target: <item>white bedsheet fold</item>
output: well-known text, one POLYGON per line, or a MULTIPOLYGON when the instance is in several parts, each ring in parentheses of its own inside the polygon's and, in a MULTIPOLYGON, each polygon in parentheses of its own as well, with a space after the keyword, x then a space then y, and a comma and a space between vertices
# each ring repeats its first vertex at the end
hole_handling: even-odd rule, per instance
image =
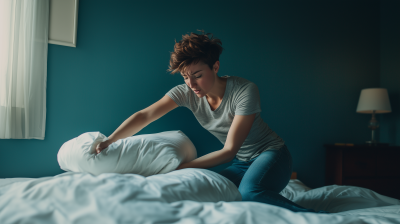
MULTIPOLYGON (((18 178, 0 179, 0 223, 36 223, 40 224, 53 223, 105 223, 109 224, 118 223, 180 223, 184 224, 199 223, 209 224, 236 223, 257 224, 261 223, 330 224, 363 223, 400 223, 400 205, 396 204, 373 208, 357 209, 357 203, 352 205, 352 210, 331 214, 295 213, 280 207, 254 202, 241 202, 237 188, 227 179, 212 171, 201 169, 184 169, 165 174, 155 175, 148 177, 132 174, 103 174, 96 176, 86 173, 65 173, 54 177, 32 178, 18 178)), ((295 202, 299 202, 324 210, 323 208, 335 208, 334 198, 338 196, 344 205, 347 196, 348 201, 357 196, 356 189, 346 190, 346 186, 340 186, 332 185, 331 188, 311 189, 301 185, 298 180, 291 180, 281 195, 293 198, 295 202)), ((398 203, 391 198, 381 199, 378 204, 384 200, 388 203, 398 203)), ((375 199, 373 194, 365 194, 365 198, 371 197, 371 202, 375 199)))
POLYGON ((296 189, 291 189, 294 187, 292 186, 287 187, 280 193, 285 197, 301 206, 313 209, 317 211, 322 210, 335 213, 358 209, 362 209, 382 207, 396 205, 400 205, 400 200, 385 196, 366 188, 342 185, 333 185, 312 189, 306 187, 302 189, 299 184, 296 184, 296 189))

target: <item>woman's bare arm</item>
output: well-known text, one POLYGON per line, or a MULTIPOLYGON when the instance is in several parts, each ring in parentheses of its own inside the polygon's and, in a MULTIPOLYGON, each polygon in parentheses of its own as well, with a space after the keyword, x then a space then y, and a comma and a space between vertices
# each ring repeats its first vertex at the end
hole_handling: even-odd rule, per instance
POLYGON ((223 149, 216 151, 212 152, 187 163, 182 164, 176 169, 191 168, 210 168, 221 164, 230 162, 234 158, 237 153, 250 132, 256 114, 249 115, 235 115, 227 136, 227 138, 223 149))
POLYGON ((142 110, 135 113, 123 122, 108 138, 112 143, 120 139, 132 136, 138 132, 149 124, 163 116, 170 111, 174 109, 179 106, 168 96, 166 95, 155 103, 148 107, 142 110))
POLYGON ((115 142, 120 139, 132 136, 138 132, 152 122, 158 119, 170 111, 174 109, 179 106, 168 96, 166 95, 155 103, 148 107, 142 110, 137 112, 132 115, 121 124, 108 138, 105 142, 102 142, 96 146, 96 153, 100 153, 104 149, 108 147, 111 143, 115 142))

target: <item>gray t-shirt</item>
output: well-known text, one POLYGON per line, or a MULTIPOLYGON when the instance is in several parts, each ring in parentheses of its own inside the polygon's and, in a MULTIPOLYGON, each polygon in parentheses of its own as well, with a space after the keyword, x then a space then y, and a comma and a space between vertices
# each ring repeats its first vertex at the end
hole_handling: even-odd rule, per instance
POLYGON ((186 107, 191 110, 201 125, 218 139, 223 145, 225 143, 229 129, 233 121, 234 115, 248 115, 256 113, 255 119, 248 135, 241 147, 236 156, 240 161, 248 161, 256 157, 266 150, 278 150, 284 145, 284 141, 273 131, 269 127, 262 119, 260 115, 261 110, 260 105, 260 100, 258 88, 254 83, 240 77, 234 76, 224 76, 227 80, 225 92, 221 103, 218 108, 212 111, 206 97, 199 98, 186 84, 179 85, 173 88, 166 94, 181 107, 186 107))

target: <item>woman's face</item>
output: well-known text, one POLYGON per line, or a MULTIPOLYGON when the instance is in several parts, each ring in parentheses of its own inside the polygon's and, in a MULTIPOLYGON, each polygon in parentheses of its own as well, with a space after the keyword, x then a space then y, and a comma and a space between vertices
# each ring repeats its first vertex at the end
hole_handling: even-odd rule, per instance
POLYGON ((190 65, 187 69, 185 74, 182 74, 183 77, 185 82, 192 91, 200 98, 204 96, 211 91, 216 81, 216 77, 217 77, 216 73, 218 70, 219 65, 219 61, 217 61, 214 65, 214 69, 210 69, 208 65, 200 61, 199 63, 190 65))

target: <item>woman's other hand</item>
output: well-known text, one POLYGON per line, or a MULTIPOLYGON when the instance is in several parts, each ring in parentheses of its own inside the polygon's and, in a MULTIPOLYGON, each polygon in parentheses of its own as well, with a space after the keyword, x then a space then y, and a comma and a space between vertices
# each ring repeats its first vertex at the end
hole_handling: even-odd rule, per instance
POLYGON ((105 141, 100 143, 96 146, 96 153, 98 154, 103 150, 109 146, 112 142, 111 142, 108 140, 105 141))

